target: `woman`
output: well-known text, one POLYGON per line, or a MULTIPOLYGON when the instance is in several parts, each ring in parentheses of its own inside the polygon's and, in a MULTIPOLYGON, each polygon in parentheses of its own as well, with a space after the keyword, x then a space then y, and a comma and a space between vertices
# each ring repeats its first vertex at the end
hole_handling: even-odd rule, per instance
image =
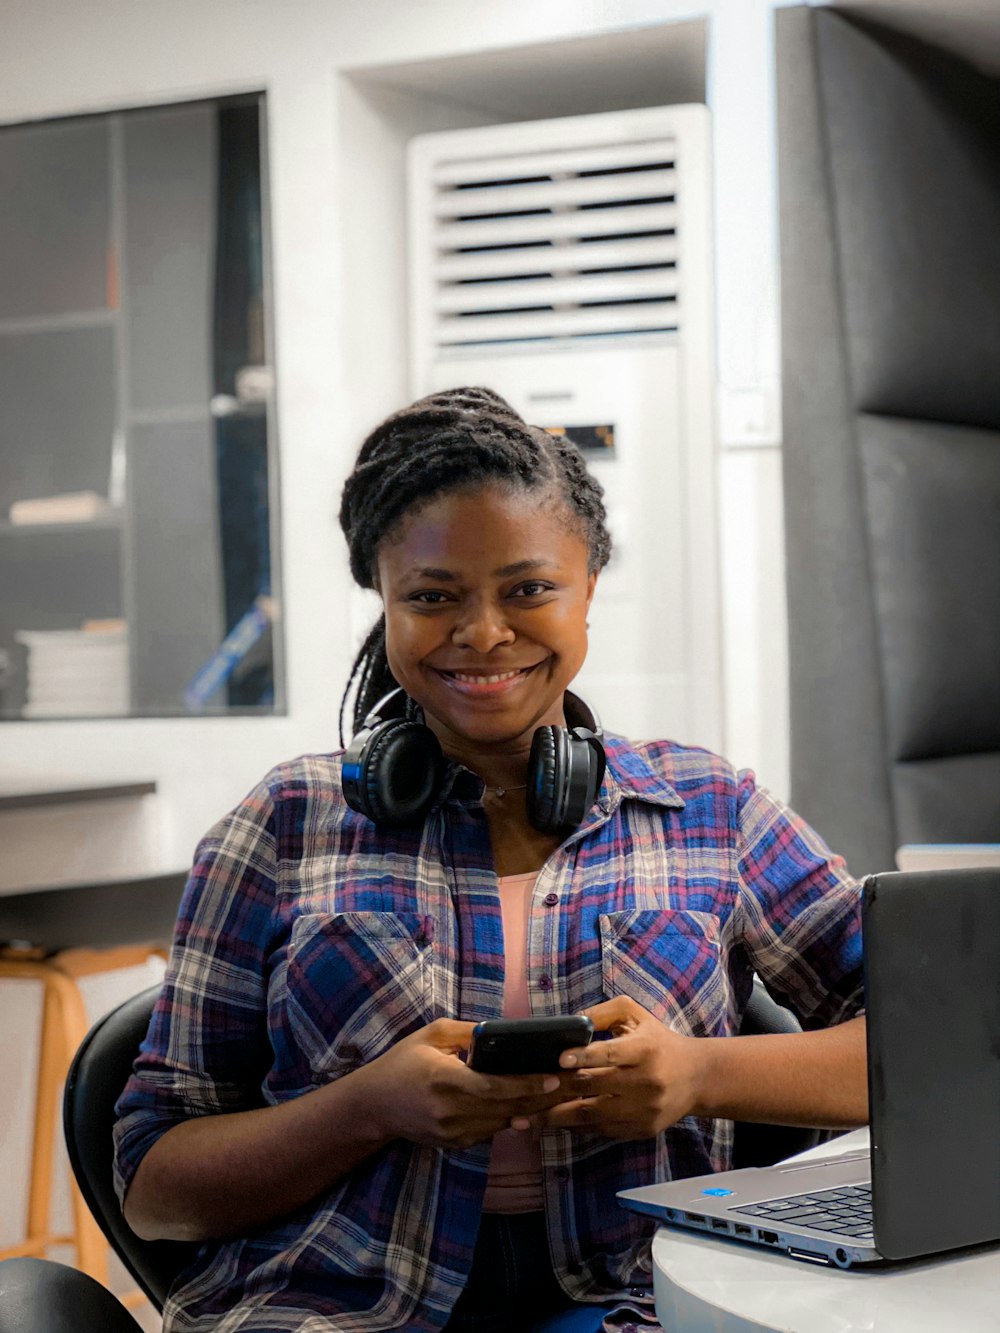
POLYGON ((607 736, 568 689, 586 657, 586 615, 610 547, 600 490, 572 446, 527 425, 494 393, 470 389, 436 395, 392 416, 368 437, 344 490, 341 514, 355 580, 380 592, 384 610, 353 670, 355 740, 347 754, 308 756, 275 769, 201 844, 178 923, 174 951, 146 1046, 119 1106, 118 1183, 127 1220, 141 1235, 204 1241, 165 1311, 167 1330, 447 1330, 451 1333, 588 1333, 623 1322, 655 1324, 650 1295, 650 1222, 615 1205, 616 1189, 727 1166, 733 1118, 845 1127, 867 1118, 858 887, 814 832, 721 758, 668 742, 637 744, 607 736), (484 1076, 465 1065, 473 1023, 490 1016, 588 1012, 601 1040, 563 1056, 560 1075, 484 1076), (732 1040, 755 972, 801 1016, 802 1035, 732 1040), (561 769, 583 764, 583 783, 561 769))

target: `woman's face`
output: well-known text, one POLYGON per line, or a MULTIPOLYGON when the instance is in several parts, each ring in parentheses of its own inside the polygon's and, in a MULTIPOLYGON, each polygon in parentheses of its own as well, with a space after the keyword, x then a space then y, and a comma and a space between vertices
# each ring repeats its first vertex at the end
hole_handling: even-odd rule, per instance
POLYGON ((549 493, 511 493, 498 486, 443 495, 405 517, 378 552, 379 590, 385 607, 387 656, 394 678, 423 709, 426 720, 449 753, 459 757, 476 751, 513 753, 528 747, 538 725, 564 724, 562 694, 581 668, 587 649, 586 618, 597 576, 588 572, 588 545, 571 530, 563 501, 549 493))

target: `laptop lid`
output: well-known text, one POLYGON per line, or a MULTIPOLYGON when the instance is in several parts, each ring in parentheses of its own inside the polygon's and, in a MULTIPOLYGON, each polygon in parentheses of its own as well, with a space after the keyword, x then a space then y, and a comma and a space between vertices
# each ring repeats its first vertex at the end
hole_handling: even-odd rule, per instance
POLYGON ((1000 869, 979 868, 878 874, 864 881, 863 940, 868 1012, 868 1050, 872 1172, 876 1249, 888 1259, 904 1259, 1000 1238, 1000 869))

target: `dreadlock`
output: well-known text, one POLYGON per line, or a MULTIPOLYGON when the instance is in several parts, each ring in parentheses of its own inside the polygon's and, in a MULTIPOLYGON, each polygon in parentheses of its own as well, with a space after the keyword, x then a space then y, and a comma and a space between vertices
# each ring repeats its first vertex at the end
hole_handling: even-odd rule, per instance
MULTIPOLYGON (((486 388, 460 388, 428 396, 387 418, 368 435, 343 490, 339 518, 348 545, 351 574, 362 588, 375 589, 379 546, 405 516, 442 494, 497 481, 525 491, 555 489, 565 501, 572 524, 588 544, 590 573, 598 571, 608 562, 611 548, 601 487, 588 471, 579 450, 568 440, 527 424, 503 398, 486 388)), ((397 685, 387 662, 384 614, 369 632, 352 667, 340 706, 341 743, 348 697, 354 689, 353 724, 355 730, 377 701, 397 685)))

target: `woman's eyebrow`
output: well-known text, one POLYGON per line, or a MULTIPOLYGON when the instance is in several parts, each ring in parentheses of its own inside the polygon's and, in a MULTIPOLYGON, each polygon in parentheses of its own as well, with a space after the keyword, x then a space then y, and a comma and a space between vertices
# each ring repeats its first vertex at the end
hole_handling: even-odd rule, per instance
POLYGON ((506 577, 546 567, 552 562, 544 559, 526 559, 494 570, 495 576, 506 577))
POLYGON ((417 567, 409 571, 411 577, 427 578, 439 581, 447 581, 452 582, 457 581, 457 575, 452 571, 443 568, 433 567, 417 567))
MULTIPOLYGON (((546 567, 552 562, 542 559, 527 559, 495 569, 492 574, 497 577, 508 577, 546 567)), ((459 576, 453 571, 445 568, 424 566, 415 568, 410 571, 410 576, 430 579, 446 582, 456 582, 459 576)))

